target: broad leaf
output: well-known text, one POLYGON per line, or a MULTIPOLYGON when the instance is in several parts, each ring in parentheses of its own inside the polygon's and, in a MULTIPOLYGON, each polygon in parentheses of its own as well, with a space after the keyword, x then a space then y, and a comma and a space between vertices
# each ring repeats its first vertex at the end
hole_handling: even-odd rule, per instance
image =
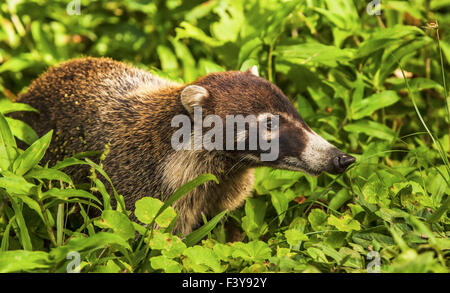
POLYGON ((50 131, 40 139, 36 141, 29 147, 20 155, 15 159, 13 166, 13 172, 18 175, 23 175, 38 164, 43 157, 48 147, 49 147, 52 136, 53 131, 50 131))

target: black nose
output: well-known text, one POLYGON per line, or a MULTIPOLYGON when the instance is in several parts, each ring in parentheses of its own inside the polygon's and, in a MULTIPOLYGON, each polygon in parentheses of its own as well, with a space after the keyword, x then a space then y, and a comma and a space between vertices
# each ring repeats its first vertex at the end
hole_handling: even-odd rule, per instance
POLYGON ((337 171, 340 173, 344 172, 347 168, 349 166, 353 163, 354 163, 356 159, 353 157, 347 154, 341 154, 334 158, 333 163, 337 171))

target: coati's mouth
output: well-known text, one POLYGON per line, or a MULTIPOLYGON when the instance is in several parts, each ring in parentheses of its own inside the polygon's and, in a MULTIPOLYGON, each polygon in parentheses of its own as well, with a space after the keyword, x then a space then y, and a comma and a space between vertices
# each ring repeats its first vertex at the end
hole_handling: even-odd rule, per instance
POLYGON ((306 173, 313 176, 318 176, 324 171, 308 167, 305 163, 295 158, 291 158, 289 157, 280 159, 276 161, 270 161, 266 162, 258 160, 256 156, 246 155, 245 158, 248 162, 256 167, 268 167, 276 169, 294 171, 306 173))
POLYGON ((349 166, 355 162, 355 158, 336 149, 337 150, 333 150, 333 155, 328 158, 316 163, 312 166, 299 158, 293 157, 284 157, 274 161, 270 161, 266 162, 259 160, 257 156, 248 154, 245 155, 239 160, 255 167, 264 166, 278 169, 294 171, 306 173, 313 176, 317 176, 324 172, 332 174, 340 174, 346 171, 349 166))
POLYGON ((323 171, 317 169, 311 168, 296 158, 287 157, 282 159, 281 158, 281 162, 277 164, 275 164, 275 168, 288 170, 293 171, 297 171, 309 174, 309 175, 316 176, 320 175, 323 171))
POLYGON ((273 162, 269 162, 268 166, 279 169, 303 172, 313 176, 317 176, 324 172, 332 174, 340 174, 346 171, 349 166, 355 162, 355 158, 347 154, 343 153, 339 151, 339 154, 327 160, 321 162, 312 167, 308 164, 300 159, 293 157, 284 157, 277 161, 273 162))

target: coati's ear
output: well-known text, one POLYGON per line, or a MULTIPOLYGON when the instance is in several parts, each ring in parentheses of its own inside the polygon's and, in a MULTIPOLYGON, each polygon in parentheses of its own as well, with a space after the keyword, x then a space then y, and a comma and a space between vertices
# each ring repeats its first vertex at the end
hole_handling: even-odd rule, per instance
POLYGON ((203 105, 205 100, 208 96, 208 91, 204 88, 200 86, 194 85, 189 85, 183 89, 180 96, 181 100, 181 102, 186 109, 189 113, 193 113, 194 109, 194 107, 201 106, 203 105))
POLYGON ((259 76, 258 69, 259 68, 255 65, 253 66, 246 71, 248 73, 250 73, 256 76, 259 76))

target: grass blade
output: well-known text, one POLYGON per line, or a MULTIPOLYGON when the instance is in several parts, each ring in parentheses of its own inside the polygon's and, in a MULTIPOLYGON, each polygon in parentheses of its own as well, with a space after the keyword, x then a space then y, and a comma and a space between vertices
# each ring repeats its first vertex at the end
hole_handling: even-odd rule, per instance
POLYGON ((41 138, 35 142, 29 147, 14 161, 13 166, 13 172, 17 175, 23 175, 26 173, 38 164, 44 156, 45 152, 49 146, 52 136, 53 131, 50 131, 45 135, 41 138))
POLYGON ((215 228, 217 224, 223 217, 227 212, 227 209, 216 216, 204 225, 198 229, 189 234, 184 240, 187 246, 192 246, 198 243, 202 239, 211 231, 215 228))

